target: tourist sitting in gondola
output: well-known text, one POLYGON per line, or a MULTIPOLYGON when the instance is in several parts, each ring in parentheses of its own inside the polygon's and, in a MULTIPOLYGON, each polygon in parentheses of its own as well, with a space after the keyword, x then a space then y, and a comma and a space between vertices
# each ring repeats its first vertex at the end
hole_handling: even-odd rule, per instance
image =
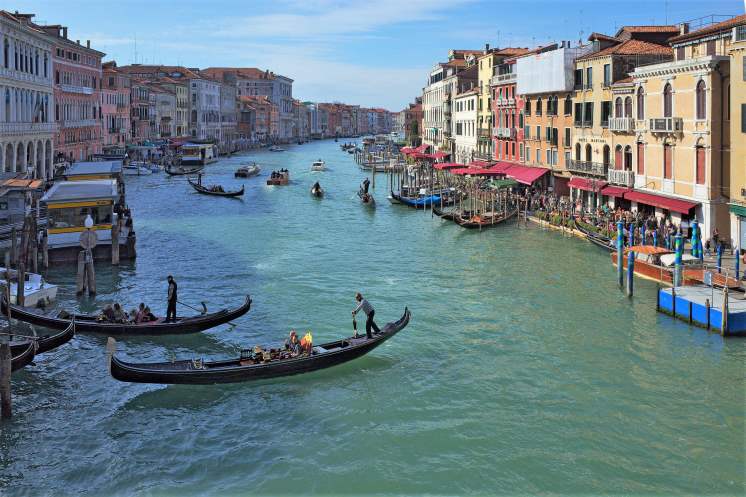
POLYGON ((302 352, 301 347, 301 343, 298 338, 297 334, 295 330, 291 330, 290 334, 288 338, 285 343, 285 349, 289 351, 292 357, 297 356, 302 352))
POLYGON ((128 317, 126 313, 118 302, 114 303, 113 310, 114 322, 119 323, 124 323, 128 322, 128 317))
POLYGON ((107 305, 97 317, 97 321, 104 322, 114 322, 115 316, 114 311, 111 305, 107 305))
POLYGON ((152 313, 150 308, 149 307, 145 307, 142 318, 141 322, 145 323, 148 322, 153 322, 158 321, 158 318, 152 313))

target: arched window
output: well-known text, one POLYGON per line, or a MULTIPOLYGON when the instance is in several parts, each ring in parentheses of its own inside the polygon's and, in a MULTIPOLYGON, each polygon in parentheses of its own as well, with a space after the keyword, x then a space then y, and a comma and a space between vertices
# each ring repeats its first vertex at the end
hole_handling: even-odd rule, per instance
POLYGON ((632 98, 628 96, 625 99, 624 107, 625 117, 632 118, 632 98))
POLYGON ((623 117, 623 105, 621 97, 617 97, 615 101, 614 117, 623 117))
POLYGON ((644 174, 645 168, 644 170, 645 151, 643 142, 637 142, 637 174, 640 175, 644 174))
POLYGON ((577 161, 580 161, 581 159, 581 147, 579 143, 575 145, 575 156, 577 161))
POLYGON ((587 144, 585 148, 585 152, 586 156, 585 160, 588 162, 591 162, 592 160, 592 148, 590 144, 587 144))
POLYGON ((9 43, 7 39, 7 37, 4 41, 3 46, 4 50, 3 61, 4 66, 6 69, 9 68, 9 43))
POLYGON ((542 114, 542 102, 541 98, 538 98, 536 104, 536 114, 537 116, 541 116, 542 114))
POLYGON ((698 143, 695 149, 696 155, 696 184, 705 184, 706 174, 705 153, 705 149, 701 143, 698 143))
POLYGON ((663 97, 664 117, 672 117, 672 88, 670 84, 671 83, 667 83, 664 88, 663 93, 663 97))
POLYGON ((637 93, 637 120, 644 120, 644 107, 645 98, 644 89, 641 87, 639 87, 637 93))
POLYGON ((525 101, 525 115, 531 116, 531 103, 530 99, 527 98, 525 101))
POLYGON ((615 169, 619 170, 623 168, 623 153, 622 146, 618 144, 615 148, 615 158, 614 169, 615 169))
POLYGON ((704 81, 700 80, 697 84, 696 89, 696 118, 702 120, 706 119, 706 86, 704 81))
POLYGON ((626 145, 624 151, 624 168, 627 172, 632 170, 632 148, 630 145, 626 145))
POLYGON ((572 113, 572 99, 570 95, 568 94, 565 99, 564 104, 564 114, 567 115, 571 115, 572 113))
POLYGON ((672 148, 669 143, 665 143, 663 147, 664 149, 663 159, 664 165, 663 164, 664 174, 664 179, 672 179, 672 148))

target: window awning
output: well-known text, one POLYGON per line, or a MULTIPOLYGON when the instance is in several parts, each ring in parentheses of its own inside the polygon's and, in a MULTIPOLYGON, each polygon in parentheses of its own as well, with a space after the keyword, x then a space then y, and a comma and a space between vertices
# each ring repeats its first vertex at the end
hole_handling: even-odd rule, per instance
POLYGON ((572 177, 568 184, 569 187, 591 192, 599 192, 607 185, 606 181, 597 180, 593 180, 585 178, 577 177, 572 177))
POLYGON ((549 169, 534 167, 530 167, 514 165, 509 169, 507 171, 507 175, 521 183, 528 185, 531 185, 549 171, 549 169))
POLYGON ((619 198, 624 198, 624 195, 632 191, 631 189, 624 187, 612 186, 610 185, 605 187, 601 190, 601 194, 607 196, 619 198))
POLYGON ((690 210, 700 203, 679 199, 654 194, 645 193, 638 191, 632 191, 624 195, 625 199, 652 206, 684 214, 688 214, 690 210))

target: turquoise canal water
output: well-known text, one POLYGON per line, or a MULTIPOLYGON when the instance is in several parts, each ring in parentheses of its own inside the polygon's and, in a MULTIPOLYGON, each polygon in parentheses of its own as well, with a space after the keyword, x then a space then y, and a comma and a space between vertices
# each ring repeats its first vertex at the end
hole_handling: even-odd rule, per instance
POLYGON ((97 267, 98 297, 78 303, 72 270, 53 270, 48 279, 61 285, 60 304, 91 310, 116 300, 130 307, 143 301, 164 313, 167 273, 177 277, 181 301, 194 304, 204 300, 210 309, 236 305, 250 292, 255 307, 238 324, 184 337, 121 339, 117 353, 135 362, 181 357, 219 358, 237 354, 240 348, 283 340, 290 328, 312 329, 316 343, 350 334, 354 291, 362 290, 377 309, 378 322, 394 320, 409 306, 413 317, 408 328, 368 356, 339 367, 308 375, 257 383, 197 387, 126 384, 111 379, 105 365, 105 337, 84 335, 13 376, 15 420, 0 426, 0 495, 345 495, 646 494, 741 495, 744 491, 744 340, 723 338, 655 313, 655 285, 639 280, 632 301, 619 292, 608 256, 587 243, 533 227, 507 226, 481 233, 464 230, 419 211, 387 203, 384 175, 377 175, 376 211, 363 210, 354 194, 363 175, 332 140, 291 147, 285 153, 258 152, 248 156, 262 165, 262 177, 236 181, 232 173, 247 157, 233 157, 208 167, 205 182, 247 186, 243 201, 195 195, 184 179, 160 175, 127 178, 128 197, 135 217, 139 258, 117 269, 97 267), (264 183, 271 169, 285 166, 293 173, 290 187, 267 187, 264 183), (309 188, 317 178, 328 193, 322 201, 310 197, 309 188), (327 161, 329 172, 310 173, 310 163, 320 157, 327 161))

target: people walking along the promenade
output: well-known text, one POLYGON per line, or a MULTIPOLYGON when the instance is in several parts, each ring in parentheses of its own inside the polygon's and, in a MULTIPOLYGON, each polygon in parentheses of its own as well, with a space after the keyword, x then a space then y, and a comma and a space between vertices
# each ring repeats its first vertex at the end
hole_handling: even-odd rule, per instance
POLYGON ((172 321, 176 322, 176 314, 177 292, 177 284, 172 275, 169 275, 167 279, 168 283, 168 304, 167 309, 166 322, 172 321))
POLYGON ((359 305, 352 311, 352 315, 355 316, 357 312, 361 310, 365 313, 367 317, 366 324, 366 334, 368 339, 372 338, 371 327, 376 333, 380 333, 380 330, 374 321, 375 311, 369 302, 358 292, 355 297, 359 305))

